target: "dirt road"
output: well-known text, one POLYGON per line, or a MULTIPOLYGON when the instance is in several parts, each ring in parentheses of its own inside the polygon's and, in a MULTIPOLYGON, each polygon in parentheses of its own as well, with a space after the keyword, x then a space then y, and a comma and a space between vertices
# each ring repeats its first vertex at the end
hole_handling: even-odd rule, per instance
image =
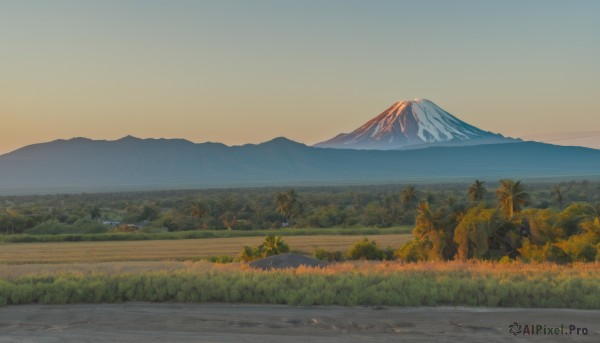
POLYGON ((146 343, 163 342, 278 342, 487 342, 600 342, 600 311, 537 309, 441 308, 386 308, 296 307, 277 305, 187 304, 149 303, 125 303, 121 304, 43 305, 9 306, 0 308, 0 342, 142 342, 146 343), (549 328, 564 324, 567 334, 549 335, 512 336, 508 326, 517 321, 523 331, 526 323, 545 325, 549 328), (587 335, 568 334, 570 324, 587 329, 587 335))

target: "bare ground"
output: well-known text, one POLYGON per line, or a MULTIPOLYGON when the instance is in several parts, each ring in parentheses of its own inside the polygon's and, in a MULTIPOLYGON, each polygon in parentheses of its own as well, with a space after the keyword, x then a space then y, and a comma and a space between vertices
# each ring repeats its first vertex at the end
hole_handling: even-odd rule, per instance
POLYGON ((296 307, 280 305, 186 304, 156 303, 125 303, 120 304, 42 305, 7 306, 0 308, 0 342, 142 342, 146 343, 163 342, 278 342, 487 342, 600 342, 600 310, 463 308, 387 308, 333 307, 296 307), (507 328, 514 322, 556 326, 573 324, 588 329, 588 335, 534 336, 512 336, 507 328))

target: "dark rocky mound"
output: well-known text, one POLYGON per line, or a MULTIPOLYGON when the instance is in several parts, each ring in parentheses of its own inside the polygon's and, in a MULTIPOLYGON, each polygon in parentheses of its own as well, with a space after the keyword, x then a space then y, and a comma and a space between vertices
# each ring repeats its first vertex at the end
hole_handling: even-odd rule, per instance
POLYGON ((328 265, 328 263, 317 259, 301 255, 288 253, 284 254, 276 255, 256 260, 249 263, 250 266, 254 268, 266 270, 275 269, 296 268, 300 266, 315 267, 324 267, 328 265))

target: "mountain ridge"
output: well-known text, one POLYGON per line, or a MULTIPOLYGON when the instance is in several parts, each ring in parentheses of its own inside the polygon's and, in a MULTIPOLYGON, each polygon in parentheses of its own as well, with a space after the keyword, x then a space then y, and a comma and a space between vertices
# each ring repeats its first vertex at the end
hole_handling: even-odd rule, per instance
POLYGON ((147 139, 106 141, 100 140, 64 140, 27 146, 0 157, 0 191, 7 192, 23 189, 38 191, 67 188, 77 191, 88 189, 104 189, 121 185, 130 185, 140 188, 168 188, 184 184, 190 187, 202 187, 213 185, 247 185, 260 186, 314 181, 333 182, 371 183, 378 180, 399 181, 413 180, 470 178, 535 177, 542 176, 551 177, 600 175, 600 150, 577 147, 566 147, 534 142, 507 143, 452 147, 431 147, 409 150, 363 150, 316 148, 281 137, 265 142, 231 147, 218 143, 197 143, 174 139, 147 139))

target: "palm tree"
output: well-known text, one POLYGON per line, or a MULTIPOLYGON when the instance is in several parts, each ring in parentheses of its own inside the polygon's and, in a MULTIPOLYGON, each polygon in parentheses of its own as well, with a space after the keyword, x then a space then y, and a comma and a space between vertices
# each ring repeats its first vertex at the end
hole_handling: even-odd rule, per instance
POLYGON ((407 209, 414 209, 418 204, 417 192, 414 186, 408 186, 401 192, 400 199, 403 206, 407 209))
POLYGON ((528 202, 529 195, 520 181, 515 181, 511 179, 501 179, 499 188, 496 191, 500 205, 505 214, 509 219, 513 219, 515 212, 519 212, 528 202))
POLYGON ((285 241, 279 236, 267 236, 261 245, 260 250, 263 257, 271 256, 289 252, 289 247, 285 241))
POLYGON ((298 197, 294 189, 290 189, 290 190, 284 193, 279 193, 276 199, 276 208, 279 213, 285 218, 288 223, 294 214, 294 211, 297 211, 299 207, 298 197))
POLYGON ((418 213, 416 219, 416 225, 414 231, 415 236, 419 238, 425 239, 434 228, 434 217, 429 205, 427 202, 421 202, 418 208, 418 213))
POLYGON ((440 233, 437 228, 437 218, 427 202, 424 201, 419 204, 417 217, 416 218, 416 225, 413 232, 415 236, 421 239, 430 241, 432 245, 432 259, 442 259, 442 250, 443 248, 440 233))
POLYGON ((276 199, 276 208, 279 214, 280 214, 287 219, 288 216, 290 212, 290 204, 287 196, 286 193, 279 193, 276 199))
POLYGON ((484 186, 485 181, 476 180, 475 181, 470 187, 468 191, 468 195, 470 199, 474 202, 481 201, 484 197, 487 192, 486 188, 484 186))

